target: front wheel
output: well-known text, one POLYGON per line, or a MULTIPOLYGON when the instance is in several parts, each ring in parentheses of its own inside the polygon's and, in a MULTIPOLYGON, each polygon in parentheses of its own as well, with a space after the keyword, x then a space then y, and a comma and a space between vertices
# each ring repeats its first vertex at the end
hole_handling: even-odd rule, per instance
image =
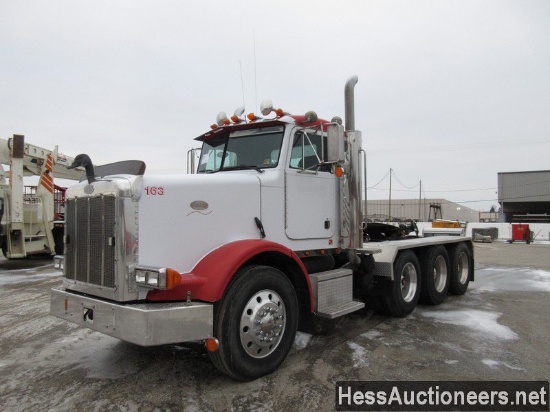
POLYGON ((421 283, 420 268, 417 256, 410 250, 406 250, 399 253, 394 263, 394 277, 391 290, 389 295, 383 297, 383 303, 386 309, 392 316, 399 317, 405 317, 413 311, 418 302, 420 294, 420 287, 421 283))
POLYGON ((211 360, 220 371, 235 379, 245 381, 252 380, 273 372, 283 363, 294 342, 298 321, 298 303, 296 293, 290 280, 280 271, 274 268, 265 266, 248 266, 241 269, 235 276, 221 301, 215 304, 214 335, 219 341, 218 351, 209 353, 211 360))

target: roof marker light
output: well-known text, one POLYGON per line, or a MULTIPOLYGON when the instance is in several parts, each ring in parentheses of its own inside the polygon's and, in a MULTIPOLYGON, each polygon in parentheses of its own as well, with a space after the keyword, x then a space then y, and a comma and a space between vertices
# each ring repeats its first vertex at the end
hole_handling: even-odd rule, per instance
POLYGON ((259 118, 253 113, 249 113, 247 116, 248 120, 252 122, 253 121, 257 120, 259 118))
POLYGON ((227 116, 225 112, 221 111, 220 111, 217 116, 216 119, 216 124, 221 127, 222 126, 225 124, 225 120, 227 120, 227 116))

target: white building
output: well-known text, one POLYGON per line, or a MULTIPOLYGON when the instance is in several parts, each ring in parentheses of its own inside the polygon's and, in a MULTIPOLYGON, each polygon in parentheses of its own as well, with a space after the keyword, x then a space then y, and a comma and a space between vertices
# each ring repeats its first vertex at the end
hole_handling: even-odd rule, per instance
POLYGON ((426 221, 436 219, 455 220, 467 222, 479 222, 479 213, 478 211, 450 201, 445 199, 391 199, 391 206, 387 198, 386 200, 368 200, 366 203, 366 219, 371 221, 402 220, 413 219, 421 221, 426 221))

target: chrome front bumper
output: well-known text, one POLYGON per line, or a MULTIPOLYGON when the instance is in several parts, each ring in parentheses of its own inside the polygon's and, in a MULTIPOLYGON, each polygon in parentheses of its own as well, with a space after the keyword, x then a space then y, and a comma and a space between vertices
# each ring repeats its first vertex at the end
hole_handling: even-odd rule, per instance
POLYGON ((122 340, 142 346, 148 346, 202 340, 211 337, 213 333, 213 304, 194 302, 120 304, 81 295, 68 291, 63 287, 51 289, 51 302, 50 311, 51 315, 67 320, 122 340))

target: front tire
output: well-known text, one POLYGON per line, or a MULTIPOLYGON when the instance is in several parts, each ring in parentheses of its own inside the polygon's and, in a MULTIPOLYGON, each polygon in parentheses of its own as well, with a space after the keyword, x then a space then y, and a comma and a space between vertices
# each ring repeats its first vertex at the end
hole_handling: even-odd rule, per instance
POLYGON ((404 317, 411 313, 417 305, 420 295, 421 277, 421 273, 418 259, 414 252, 410 250, 406 250, 399 253, 394 263, 394 277, 390 294, 383 297, 383 303, 388 313, 395 317, 404 317))
POLYGON ((211 360, 220 371, 235 379, 243 381, 253 380, 273 372, 283 363, 294 342, 298 321, 298 301, 292 283, 280 270, 266 266, 247 266, 238 271, 221 301, 215 304, 214 335, 219 340, 219 347, 217 351, 209 353, 211 360))

